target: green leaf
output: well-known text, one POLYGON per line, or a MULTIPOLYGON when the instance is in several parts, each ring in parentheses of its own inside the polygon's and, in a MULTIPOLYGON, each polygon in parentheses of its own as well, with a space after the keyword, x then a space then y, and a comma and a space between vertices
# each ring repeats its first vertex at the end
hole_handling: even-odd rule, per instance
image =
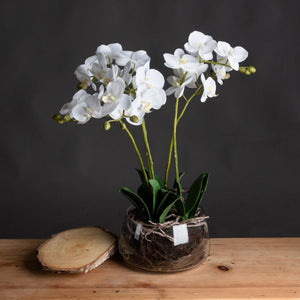
POLYGON ((151 186, 147 183, 145 182, 140 185, 137 191, 137 194, 143 199, 146 204, 148 208, 150 208, 152 207, 153 197, 152 190, 151 186))
POLYGON ((155 175, 155 179, 159 184, 162 189, 164 189, 165 185, 164 187, 164 181, 157 175, 155 175))
MULTIPOLYGON (((142 183, 146 183, 144 175, 145 174, 141 171, 143 170, 137 169, 135 170, 137 171, 139 176, 142 183)), ((147 170, 146 172, 146 173, 148 177, 147 170)))
POLYGON ((161 213, 164 208, 165 204, 169 202, 167 201, 171 193, 171 191, 162 192, 166 190, 160 190, 163 195, 162 201, 161 199, 159 202, 159 204, 156 210, 156 216, 158 217, 161 213))
POLYGON ((152 179, 150 179, 149 182, 150 186, 151 184, 153 197, 152 200, 152 214, 154 214, 156 206, 158 196, 158 192, 160 189, 160 184, 156 181, 158 180, 152 179))
POLYGON ((150 220, 151 220, 151 216, 148 208, 146 204, 140 196, 133 192, 128 188, 126 187, 124 187, 120 189, 120 192, 131 202, 142 215, 145 215, 146 212, 146 217, 150 220))
POLYGON ((159 219, 159 223, 163 223, 165 222, 165 218, 166 218, 170 210, 176 203, 177 202, 182 202, 177 200, 181 200, 180 199, 178 196, 170 205, 168 205, 160 216, 159 219))
POLYGON ((209 173, 203 173, 195 180, 190 189, 185 204, 185 219, 192 218, 195 214, 200 204, 207 187, 209 177, 209 173))

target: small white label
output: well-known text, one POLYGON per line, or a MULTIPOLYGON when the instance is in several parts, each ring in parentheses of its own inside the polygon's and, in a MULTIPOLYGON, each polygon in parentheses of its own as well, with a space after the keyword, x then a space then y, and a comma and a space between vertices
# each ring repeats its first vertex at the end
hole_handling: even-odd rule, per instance
POLYGON ((174 246, 181 245, 179 244, 184 244, 189 242, 188 230, 187 229, 187 224, 180 224, 182 225, 177 225, 173 226, 173 232, 174 242, 174 246))
POLYGON ((142 228, 142 224, 140 223, 138 223, 136 227, 134 238, 137 240, 139 240, 140 235, 142 228))

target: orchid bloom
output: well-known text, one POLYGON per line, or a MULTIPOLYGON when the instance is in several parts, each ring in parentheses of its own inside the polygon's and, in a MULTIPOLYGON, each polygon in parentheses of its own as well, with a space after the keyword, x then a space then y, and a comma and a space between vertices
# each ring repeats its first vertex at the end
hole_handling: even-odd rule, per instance
POLYGON ((215 97, 217 96, 215 92, 216 92, 216 84, 214 80, 210 77, 209 76, 206 80, 203 74, 201 75, 201 79, 203 86, 203 92, 201 98, 201 102, 205 102, 208 96, 209 97, 215 97))
POLYGON ((86 94, 84 97, 83 101, 82 101, 75 106, 70 114, 70 117, 75 119, 77 120, 79 124, 84 124, 90 120, 92 116, 93 117, 94 117, 101 112, 101 106, 98 97, 97 93, 93 95, 86 94))
POLYGON ((92 78, 92 72, 91 74, 92 65, 96 62, 97 58, 97 56, 95 55, 86 59, 84 64, 78 66, 74 73, 79 81, 81 82, 83 88, 85 89, 89 86, 91 85, 92 86, 95 91, 96 89, 96 85, 93 83, 92 78))
POLYGON ((83 89, 82 89, 78 91, 73 95, 72 101, 65 104, 63 106, 60 110, 59 113, 63 115, 71 113, 73 108, 79 103, 83 101, 84 101, 86 95, 88 95, 86 91, 83 89))
POLYGON ((223 80, 226 79, 230 78, 230 74, 228 73, 226 73, 226 67, 221 65, 212 65, 213 70, 215 73, 217 77, 217 80, 220 85, 223 85, 223 80))
POLYGON ((135 69, 141 66, 144 66, 149 60, 150 62, 150 57, 148 56, 146 51, 142 50, 139 50, 135 52, 131 51, 122 51, 116 59, 116 64, 120 66, 124 66, 129 62, 131 62, 131 66, 135 68, 135 69))
POLYGON ((133 125, 140 125, 145 114, 146 113, 150 113, 152 108, 153 109, 160 109, 162 105, 166 104, 166 95, 164 89, 152 88, 146 90, 138 95, 137 96, 133 101, 131 106, 129 110, 125 111, 125 115, 128 122, 133 125), (129 118, 133 116, 137 116, 138 118, 138 122, 132 122, 129 118))
POLYGON ((164 85, 165 81, 163 75, 158 71, 154 69, 150 69, 150 63, 148 62, 143 66, 139 67, 136 71, 136 75, 134 78, 134 87, 137 88, 137 93, 139 93, 147 89, 155 88, 162 89, 164 85))
POLYGON ((244 61, 248 56, 248 52, 242 47, 239 46, 232 48, 229 43, 221 41, 217 42, 217 46, 214 50, 218 55, 225 59, 228 59, 228 63, 234 70, 238 71, 239 69, 239 63, 244 61))
POLYGON ((172 86, 166 90, 166 95, 170 95, 174 93, 175 98, 180 98, 183 94, 186 86, 189 87, 196 87, 195 82, 197 78, 196 77, 192 75, 183 77, 182 72, 178 71, 179 70, 174 70, 175 75, 169 76, 167 79, 168 83, 172 86))
POLYGON ((185 44, 184 47, 186 51, 193 55, 197 55, 197 54, 204 60, 209 60, 213 58, 213 54, 212 53, 215 48, 217 44, 217 43, 211 36, 203 34, 204 33, 197 31, 195 31, 190 34, 188 39, 188 43, 185 44))
POLYGON ((199 67, 199 63, 197 59, 193 56, 185 53, 183 49, 177 48, 179 49, 176 49, 173 55, 168 53, 163 54, 165 61, 165 66, 172 69, 182 69, 183 71, 192 72, 192 73, 196 72, 199 67))
POLYGON ((105 45, 101 45, 96 49, 96 53, 98 57, 101 57, 101 59, 98 59, 105 63, 105 65, 109 64, 110 63, 120 55, 123 50, 122 51, 122 46, 118 43, 112 43, 114 44, 105 45), (104 62, 103 60, 104 58, 104 62))

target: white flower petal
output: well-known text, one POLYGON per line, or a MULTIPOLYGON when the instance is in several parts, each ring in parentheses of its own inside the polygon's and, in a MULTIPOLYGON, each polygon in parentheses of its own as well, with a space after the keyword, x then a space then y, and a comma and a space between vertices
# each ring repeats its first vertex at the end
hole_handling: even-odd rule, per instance
POLYGON ((163 88, 165 81, 163 75, 158 71, 154 69, 149 69, 151 70, 147 71, 145 80, 147 83, 148 81, 151 86, 159 88, 163 88))
POLYGON ((166 52, 163 56, 165 60, 165 66, 170 67, 168 68, 176 69, 180 68, 180 65, 178 60, 174 55, 167 53, 166 52))
POLYGON ((234 57, 235 61, 240 62, 244 61, 248 56, 248 52, 242 47, 238 46, 233 49, 233 53, 232 56, 234 57))
POLYGON ((183 49, 179 48, 177 48, 174 52, 174 56, 180 59, 185 53, 183 49))

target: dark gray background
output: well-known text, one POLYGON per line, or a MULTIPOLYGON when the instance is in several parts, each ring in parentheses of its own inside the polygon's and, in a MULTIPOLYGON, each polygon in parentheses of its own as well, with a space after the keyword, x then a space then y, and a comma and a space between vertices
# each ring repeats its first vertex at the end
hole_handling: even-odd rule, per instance
MULTIPOLYGON (((139 165, 127 136, 116 125, 108 132, 103 132, 103 120, 94 120, 85 125, 67 124, 60 126, 50 119, 65 102, 69 102, 76 89, 77 80, 73 74, 75 68, 94 52, 98 45, 119 42, 128 50, 146 49, 152 59, 152 67, 157 68, 166 76, 171 72, 163 66, 163 52, 171 53, 186 42, 190 31, 198 30, 231 44, 245 47, 250 53, 245 65, 256 65, 257 74, 249 77, 235 72, 216 92, 221 95, 202 104, 197 100, 192 104, 178 130, 179 140, 180 169, 187 172, 183 183, 188 187, 194 178, 203 171, 210 171, 212 175, 203 205, 211 219, 209 224, 212 237, 261 236, 299 236, 299 165, 300 135, 299 70, 299 1, 199 1, 113 1, 1 1, 1 126, 1 194, 0 237, 47 237, 51 234, 67 228, 98 224, 118 233, 124 212, 130 203, 117 192, 124 185, 134 189, 139 181, 134 169, 139 165)), ((163 174, 167 153, 172 120, 174 99, 171 95, 165 107, 147 116, 149 135, 157 173, 163 174)), ((141 142, 140 128, 132 128, 137 140, 141 142)))

